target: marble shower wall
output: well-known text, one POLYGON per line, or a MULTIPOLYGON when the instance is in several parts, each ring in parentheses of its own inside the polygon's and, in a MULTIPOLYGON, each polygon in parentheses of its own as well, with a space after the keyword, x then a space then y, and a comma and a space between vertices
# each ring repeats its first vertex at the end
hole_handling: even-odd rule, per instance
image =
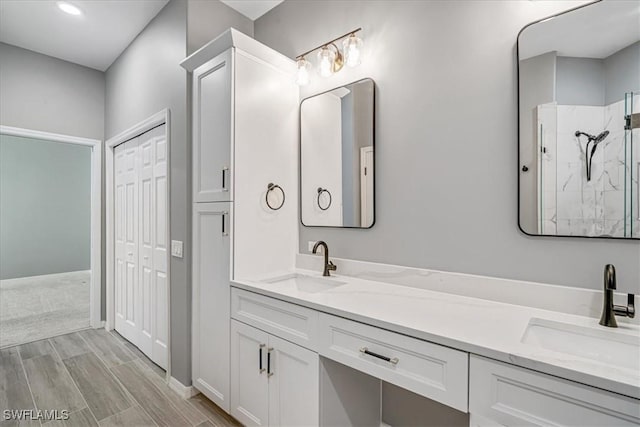
MULTIPOLYGON (((602 107, 547 104, 538 107, 538 134, 541 139, 541 150, 539 195, 541 220, 539 225, 542 234, 593 236, 606 235, 621 237, 629 236, 633 228, 633 237, 640 237, 640 225, 638 205, 638 170, 640 158, 640 132, 633 130, 634 149, 632 154, 630 137, 625 145, 624 117, 625 113, 625 101, 624 100, 602 107), (610 133, 598 147, 592 161, 591 181, 586 180, 586 138, 574 136, 577 130, 596 135, 607 129, 610 133)), ((640 105, 640 97, 636 96, 634 112, 640 105)))

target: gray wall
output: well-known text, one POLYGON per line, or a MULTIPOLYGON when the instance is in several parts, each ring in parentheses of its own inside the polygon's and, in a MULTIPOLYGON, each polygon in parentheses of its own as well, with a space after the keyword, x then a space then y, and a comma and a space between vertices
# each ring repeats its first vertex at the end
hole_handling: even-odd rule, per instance
POLYGON ((0 135, 0 279, 5 279, 84 270, 88 270, 90 266, 91 147, 30 139, 4 135, 0 135))
POLYGON ((520 167, 527 166, 529 170, 525 173, 519 169, 520 179, 520 226, 526 231, 533 234, 537 234, 538 210, 536 197, 537 193, 538 173, 537 168, 538 158, 537 146, 535 142, 537 133, 534 125, 537 119, 536 109, 538 105, 555 101, 556 95, 556 63, 557 59, 556 52, 550 52, 520 61, 519 65, 520 81, 520 108, 519 113, 520 127, 519 131, 520 139, 520 167))
POLYGON ((171 239, 184 241, 184 259, 172 258, 170 266, 171 328, 171 375, 184 384, 191 385, 191 324, 191 146, 189 134, 189 110, 190 89, 187 72, 178 65, 187 55, 187 40, 194 50, 232 26, 247 31, 247 26, 240 16, 218 1, 203 2, 190 0, 171 0, 137 37, 106 72, 105 134, 107 139, 166 108, 171 111, 170 160, 170 225, 171 239), (201 16, 188 18, 188 9, 196 7, 201 16))
POLYGON ((605 84, 605 104, 610 104, 622 100, 626 92, 640 91, 640 41, 615 53, 604 60, 605 84))
POLYGON ((0 43, 0 124, 3 125, 103 140, 104 122, 104 73, 88 68, 10 45, 0 43))
POLYGON ((525 236, 518 228, 517 207, 517 98, 515 44, 518 32, 525 24, 576 5, 572 2, 466 1, 346 1, 342 2, 286 1, 255 22, 255 35, 258 40, 291 57, 360 26, 364 27, 365 55, 362 66, 321 81, 317 76, 311 85, 301 91, 301 98, 369 75, 377 82, 376 149, 376 225, 370 230, 300 228, 300 252, 307 253, 307 241, 321 239, 328 242, 332 254, 338 257, 545 282, 596 289, 602 287, 602 270, 605 263, 614 263, 618 269, 620 291, 637 292, 640 282, 640 243, 629 241, 525 236))
POLYGON ((569 57, 558 56, 556 62, 556 100, 559 105, 570 105, 605 106, 605 72, 604 61, 600 59, 569 57))
POLYGON ((171 362, 172 376, 185 384, 190 384, 190 265, 191 260, 189 227, 190 221, 190 193, 188 189, 188 162, 190 149, 187 140, 187 74, 178 64, 186 55, 187 2, 180 0, 171 0, 106 71, 105 135, 107 140, 167 107, 170 111, 170 216, 170 227, 171 239, 184 241, 184 259, 171 258, 170 268, 171 328, 171 362))
POLYGON ((219 35, 225 30, 232 27, 250 36, 253 36, 253 21, 237 12, 233 9, 217 0, 188 0, 187 31, 187 50, 189 55, 219 35))

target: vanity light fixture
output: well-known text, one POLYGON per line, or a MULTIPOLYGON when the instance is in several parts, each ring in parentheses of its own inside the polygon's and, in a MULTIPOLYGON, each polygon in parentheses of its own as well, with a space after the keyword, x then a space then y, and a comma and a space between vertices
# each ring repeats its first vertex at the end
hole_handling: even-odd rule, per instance
POLYGON ((68 2, 64 1, 58 1, 57 4, 58 8, 64 12, 71 15, 75 16, 79 16, 83 14, 81 9, 74 5, 68 2))
POLYGON ((361 38, 357 37, 356 33, 362 30, 362 28, 358 28, 352 31, 314 48, 296 57, 297 65, 297 72, 296 83, 301 86, 306 85, 310 82, 310 75, 311 63, 305 58, 311 53, 319 49, 317 57, 317 70, 320 75, 324 77, 328 77, 342 69, 345 63, 350 67, 355 67, 361 63, 361 51, 363 42, 361 38), (343 51, 335 44, 342 40, 343 51))
POLYGON ((297 74, 296 83, 301 86, 308 85, 310 81, 310 77, 311 63, 304 58, 304 56, 297 59, 297 74))

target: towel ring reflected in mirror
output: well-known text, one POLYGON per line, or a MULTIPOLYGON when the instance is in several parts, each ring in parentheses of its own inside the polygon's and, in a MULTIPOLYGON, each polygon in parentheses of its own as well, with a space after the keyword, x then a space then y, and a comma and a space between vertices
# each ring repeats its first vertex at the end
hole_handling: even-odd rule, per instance
POLYGON ((286 196, 284 191, 279 185, 271 183, 269 183, 267 187, 267 191, 265 195, 265 201, 268 207, 272 210, 279 210, 284 205, 286 196), (276 207, 272 206, 270 202, 269 201, 269 194, 273 191, 275 191, 278 190, 282 193, 282 200, 280 204, 276 207))
POLYGON ((322 187, 318 187, 317 192, 317 204, 320 209, 324 211, 326 211, 331 206, 332 202, 332 196, 328 189, 323 189, 322 187), (321 201, 321 196, 324 192, 325 193, 327 194, 329 198, 328 202, 325 207, 322 206, 321 201))

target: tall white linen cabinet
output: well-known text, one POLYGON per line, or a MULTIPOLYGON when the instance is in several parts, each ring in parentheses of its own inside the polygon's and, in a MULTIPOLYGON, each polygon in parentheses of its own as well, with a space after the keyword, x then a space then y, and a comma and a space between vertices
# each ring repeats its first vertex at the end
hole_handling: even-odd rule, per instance
POLYGON ((192 376, 193 386, 226 411, 231 413, 231 350, 230 291, 232 278, 259 279, 272 272, 291 270, 294 266, 297 243, 297 212, 298 88, 294 81, 295 65, 293 61, 234 29, 230 29, 182 61, 181 65, 192 74, 192 206, 192 376), (280 191, 267 193, 269 184, 279 185, 285 194, 281 209, 270 209, 267 199, 277 208, 283 200, 280 191))

